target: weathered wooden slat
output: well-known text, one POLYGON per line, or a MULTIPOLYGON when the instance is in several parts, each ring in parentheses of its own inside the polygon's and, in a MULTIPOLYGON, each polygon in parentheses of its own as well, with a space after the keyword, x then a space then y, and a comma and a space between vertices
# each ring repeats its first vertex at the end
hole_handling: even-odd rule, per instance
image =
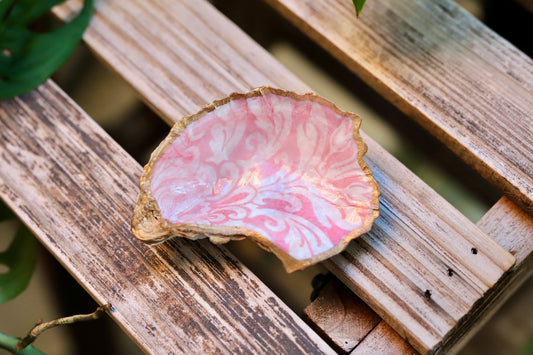
POLYGON ((364 355, 368 354, 377 355, 387 355, 391 354, 398 355, 416 355, 417 353, 414 349, 399 336, 383 319, 365 338, 350 354, 355 355, 364 355))
MULTIPOLYGON (((234 91, 245 91, 264 85, 274 85, 307 92, 307 87, 299 81, 282 65, 271 58, 267 52, 205 1, 182 1, 160 0, 149 3, 137 0, 130 2, 107 0, 98 2, 91 25, 83 36, 86 44, 129 84, 138 91, 147 103, 168 123, 172 123, 184 115, 197 111, 201 107, 234 91)), ((71 0, 62 6, 56 7, 54 12, 59 18, 66 19, 80 7, 80 0, 71 0)))
POLYGON ((332 279, 326 284, 317 297, 304 311, 304 319, 338 351, 342 354, 385 354, 406 355, 416 354, 417 352, 360 299, 336 279, 332 279))
POLYGON ((471 312, 473 306, 499 279, 502 271, 509 269, 514 260, 501 254, 502 249, 457 211, 447 204, 426 185, 422 183, 392 157, 380 151, 380 147, 369 145, 368 165, 376 172, 375 177, 382 189, 380 220, 369 233, 351 243, 345 252, 326 261, 325 265, 342 280, 418 351, 422 353, 429 351, 438 352, 443 344, 450 341, 451 332, 460 320, 474 316, 471 312))
MULTIPOLYGON (((371 233, 352 244, 348 251, 330 262, 330 267, 376 311, 418 350, 424 352, 437 349, 460 319, 467 315, 473 305, 500 277, 513 264, 514 259, 370 138, 362 134, 369 147, 367 160, 382 188, 381 214, 371 233), (447 275, 450 267, 456 276, 451 278, 447 275), (477 248, 477 254, 472 254, 472 248, 477 248)), ((199 106, 236 90, 247 90, 254 86, 268 84, 302 92, 309 89, 205 1, 154 1, 148 5, 140 1, 122 2, 112 0, 99 3, 95 18, 84 38, 88 45, 139 91, 140 95, 169 122, 176 122, 182 115, 195 112, 199 106)), ((68 16, 69 8, 61 8, 56 12, 62 17, 68 16)))
POLYGON ((522 210, 507 198, 502 198, 481 218, 477 225, 499 244, 516 258, 516 263, 513 269, 523 268, 522 264, 530 266, 533 258, 533 217, 529 216, 522 210))
POLYGON ((414 354, 418 353, 367 305, 363 301, 336 279, 332 279, 325 287, 318 296, 304 311, 304 319, 309 324, 341 354, 414 354))
POLYGON ((111 315, 144 350, 150 353, 284 353, 334 353, 323 340, 317 335, 258 279, 225 249, 204 242, 196 243, 179 240, 149 248, 130 233, 130 221, 137 194, 141 167, 50 81, 25 96, 0 103, 0 195, 35 233, 43 243, 100 304, 111 302, 115 310, 111 315))
MULTIPOLYGON (((478 226, 516 257, 516 263, 484 297, 476 306, 475 315, 466 320, 462 325, 455 330, 455 343, 446 345, 445 352, 452 353, 461 348, 490 318, 514 291, 518 287, 527 280, 533 271, 533 219, 516 205, 504 197, 478 222, 478 226)), ((372 354, 376 353, 391 354, 414 353, 405 341, 383 321, 376 327, 368 326, 364 328, 358 325, 365 324, 369 325, 376 322, 375 316, 367 305, 361 305, 360 299, 354 295, 349 296, 335 288, 331 288, 320 294, 318 298, 306 309, 306 320, 318 331, 325 334, 326 339, 330 338, 337 339, 337 343, 343 340, 349 347, 353 344, 355 348, 352 354, 372 354), (328 314, 319 312, 327 306, 328 314), (343 321, 337 321, 337 327, 332 325, 337 318, 343 321), (351 331, 355 328, 360 331, 351 331)))
POLYGON ((277 9, 306 33, 405 112, 415 118, 454 151, 529 213, 533 215, 533 97, 533 61, 450 0, 377 0, 367 2, 360 18, 356 20, 352 2, 343 0, 267 0, 277 9))
POLYGON ((515 291, 521 285, 533 274, 533 217, 529 215, 519 207, 508 199, 504 197, 497 202, 482 218, 477 224, 483 231, 516 257, 516 264, 505 274, 476 307, 476 316, 461 326, 456 337, 458 340, 456 344, 450 344, 451 353, 462 346, 484 325, 515 291))
POLYGON ((362 339, 376 327, 382 319, 361 300, 357 297, 344 285, 336 279, 331 279, 323 288, 316 299, 308 306, 304 310, 304 320, 309 324, 340 353, 344 354, 348 353, 357 346, 362 339))

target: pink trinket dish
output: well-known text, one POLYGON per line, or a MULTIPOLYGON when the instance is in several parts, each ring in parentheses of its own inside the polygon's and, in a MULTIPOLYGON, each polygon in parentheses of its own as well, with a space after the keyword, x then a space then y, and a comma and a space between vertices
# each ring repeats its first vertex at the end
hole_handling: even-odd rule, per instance
POLYGON ((302 95, 268 87, 262 87, 247 93, 234 93, 203 108, 197 113, 183 118, 174 125, 167 137, 154 152, 141 177, 139 197, 132 220, 132 231, 137 238, 149 244, 157 244, 173 237, 192 239, 209 238, 211 242, 219 244, 248 237, 278 257, 289 273, 324 260, 343 251, 351 240, 369 231, 378 214, 379 204, 379 188, 363 158, 367 148, 359 134, 360 118, 354 114, 342 111, 329 101, 312 93, 302 95))

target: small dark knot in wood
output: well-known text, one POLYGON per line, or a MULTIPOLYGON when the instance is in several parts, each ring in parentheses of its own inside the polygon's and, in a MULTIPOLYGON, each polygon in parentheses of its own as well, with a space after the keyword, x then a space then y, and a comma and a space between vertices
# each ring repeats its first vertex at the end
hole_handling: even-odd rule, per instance
POLYGON ((432 294, 430 290, 428 289, 426 289, 424 293, 424 297, 427 299, 430 299, 432 294))
POLYGON ((472 248, 471 249, 472 254, 476 255, 478 252, 477 248, 474 247, 472 248))
POLYGON ((453 276, 454 272, 453 269, 449 268, 448 268, 447 272, 448 270, 448 276, 451 276, 449 277, 453 276))

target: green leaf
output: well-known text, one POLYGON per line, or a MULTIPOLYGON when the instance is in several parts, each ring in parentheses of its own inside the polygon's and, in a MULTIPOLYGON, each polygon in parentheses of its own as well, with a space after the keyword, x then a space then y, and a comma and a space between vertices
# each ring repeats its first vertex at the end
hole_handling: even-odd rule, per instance
POLYGON ((38 245, 36 240, 32 233, 25 227, 20 226, 13 240, 8 248, 4 251, 0 253, 0 303, 5 302, 15 297, 23 291, 28 285, 34 270, 37 258, 38 245))
POLYGON ((0 19, 2 19, 2 24, 6 13, 10 12, 10 10, 15 0, 3 0, 5 1, 0 1, 0 19))
POLYGON ((533 340, 530 340, 529 343, 526 344, 520 352, 521 355, 532 355, 533 353, 533 340))
POLYGON ((358 16, 359 16, 361 12, 366 0, 353 0, 353 3, 355 7, 357 17, 358 16))
MULTIPOLYGON (((19 340, 18 338, 8 335, 0 333, 0 349, 4 349, 13 353, 16 351, 16 345, 19 340)), ((30 345, 16 354, 19 355, 46 355, 37 349, 30 345)))
POLYGON ((70 22, 48 33, 36 33, 29 29, 30 25, 52 7, 64 1, 62 0, 15 0, 7 1, 0 1, 0 17, 2 21, 0 25, 0 99, 5 99, 19 95, 29 91, 38 86, 48 78, 62 65, 75 49, 89 23, 93 10, 94 0, 86 0, 80 14, 70 22))

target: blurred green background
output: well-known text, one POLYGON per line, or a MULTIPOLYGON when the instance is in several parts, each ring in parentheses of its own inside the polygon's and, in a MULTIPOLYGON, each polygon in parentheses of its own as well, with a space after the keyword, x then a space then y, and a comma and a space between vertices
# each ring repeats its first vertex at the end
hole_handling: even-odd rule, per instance
MULTIPOLYGON (((274 56, 317 92, 335 102, 340 108, 357 113, 363 118, 362 129, 402 162, 475 223, 502 195, 449 151, 449 150, 370 88, 261 1, 237 0, 214 0, 210 1, 261 44, 274 56)), ((151 152, 168 132, 169 128, 156 116, 120 78, 96 60, 86 48, 80 46, 72 57, 54 77, 61 87, 132 155, 144 166, 151 152)), ((19 297, 0 306, 0 331, 15 336, 23 336, 38 319, 47 320, 72 314, 93 312, 97 305, 45 249, 41 247, 37 268, 29 288, 19 297)), ((533 343, 533 279, 529 279, 466 347, 461 354, 526 354, 533 343)), ((111 320, 105 319, 51 330, 38 339, 35 346, 49 354, 136 354, 141 352, 111 320)), ((277 259, 248 241, 230 242, 229 248, 299 314, 307 304, 312 291, 311 280, 316 274, 325 272, 321 265, 288 275, 277 259)), ((488 0, 460 0, 461 5, 527 54, 533 57, 533 12, 528 11, 520 2, 533 7, 531 0, 502 1, 488 0)), ((13 229, 11 223, 1 223, 0 228, 0 250, 6 249, 13 229)))

